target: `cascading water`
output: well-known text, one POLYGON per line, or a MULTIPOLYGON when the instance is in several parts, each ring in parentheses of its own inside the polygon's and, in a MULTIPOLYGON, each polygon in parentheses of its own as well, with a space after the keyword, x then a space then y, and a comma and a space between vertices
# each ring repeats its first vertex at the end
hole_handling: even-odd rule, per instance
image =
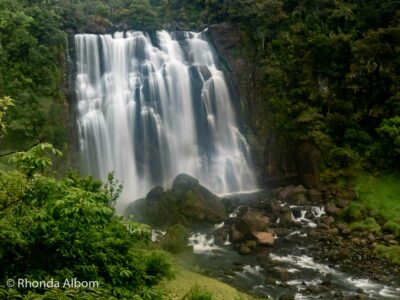
POLYGON ((153 39, 147 34, 135 31, 124 33, 118 32, 112 35, 77 34, 75 38, 77 61, 76 91, 78 100, 78 122, 81 153, 85 171, 101 179, 106 179, 109 172, 114 171, 116 176, 125 186, 117 206, 119 210, 135 199, 144 196, 153 186, 169 184, 175 176, 181 173, 187 173, 199 179, 201 183, 215 193, 226 193, 254 189, 256 184, 250 161, 249 148, 244 137, 238 130, 228 88, 222 71, 218 69, 212 49, 204 33, 183 32, 171 33, 159 31, 153 39))

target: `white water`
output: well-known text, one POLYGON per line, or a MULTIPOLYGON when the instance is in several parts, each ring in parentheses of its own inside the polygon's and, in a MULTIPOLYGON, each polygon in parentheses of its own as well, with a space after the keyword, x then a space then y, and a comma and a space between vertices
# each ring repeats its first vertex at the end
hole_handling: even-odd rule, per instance
POLYGON ((112 35, 77 34, 75 38, 77 65, 76 90, 78 101, 78 117, 79 137, 83 168, 88 173, 105 180, 109 172, 114 171, 116 177, 124 184, 124 190, 117 204, 117 209, 121 210, 130 202, 145 195, 154 185, 169 185, 173 178, 180 173, 187 173, 199 179, 201 183, 216 193, 227 193, 255 189, 256 184, 251 165, 248 145, 243 135, 239 132, 228 88, 222 71, 218 69, 213 50, 204 33, 183 32, 172 34, 161 30, 151 39, 149 35, 141 32, 131 31, 126 33, 118 32, 112 35))
POLYGON ((198 233, 194 233, 189 237, 188 241, 188 245, 193 247, 193 252, 196 253, 216 253, 216 251, 220 251, 218 252, 224 251, 224 249, 216 245, 215 245, 213 236, 207 237, 207 235, 206 234, 198 233))

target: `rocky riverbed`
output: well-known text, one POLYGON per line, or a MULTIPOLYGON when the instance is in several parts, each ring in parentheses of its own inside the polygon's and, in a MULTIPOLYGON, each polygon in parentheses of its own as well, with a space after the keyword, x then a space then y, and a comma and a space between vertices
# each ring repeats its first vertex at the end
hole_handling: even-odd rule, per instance
MULTIPOLYGON (((392 245, 395 241, 386 236, 379 237, 361 232, 352 231, 346 223, 337 221, 335 217, 350 199, 343 200, 342 207, 333 207, 332 203, 325 204, 325 193, 315 190, 307 190, 301 186, 290 186, 274 190, 270 193, 265 191, 254 194, 231 196, 224 200, 228 215, 227 219, 208 234, 195 233, 190 240, 195 254, 191 261, 205 270, 208 275, 216 277, 254 295, 277 299, 394 299, 400 298, 400 268, 376 257, 373 250, 375 242, 385 242, 392 245)), ((348 195, 354 196, 349 190, 348 195)))
MULTIPOLYGON (((139 208, 148 212, 161 211, 164 217, 158 219, 155 214, 151 214, 150 226, 156 222, 160 229, 167 230, 171 224, 180 224, 192 232, 187 242, 193 250, 193 254, 185 256, 189 263, 196 266, 209 276, 215 277, 251 294, 258 296, 275 299, 400 299, 400 268, 383 259, 376 257, 374 250, 376 244, 394 245, 400 242, 390 235, 374 233, 355 229, 345 222, 345 213, 348 206, 357 196, 352 190, 340 190, 333 187, 314 189, 307 189, 301 185, 292 185, 250 193, 233 195, 225 195, 219 199, 201 187, 196 180, 186 175, 179 175, 175 181, 171 191, 154 190, 135 207, 131 207, 132 212, 139 208)), ((163 240, 164 231, 154 235, 154 240, 163 240)))

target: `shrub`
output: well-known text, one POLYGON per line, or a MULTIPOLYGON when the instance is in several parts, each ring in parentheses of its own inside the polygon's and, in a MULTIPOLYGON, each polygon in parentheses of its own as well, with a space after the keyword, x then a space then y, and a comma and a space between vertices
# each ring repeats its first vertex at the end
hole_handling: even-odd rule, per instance
POLYGON ((400 246, 391 246, 377 245, 375 248, 375 252, 378 257, 387 259, 393 263, 398 264, 400 265, 400 246))
POLYGON ((46 153, 58 153, 49 145, 39 145, 28 152, 14 156, 20 171, 0 172, 0 277, 5 279, 28 278, 32 280, 48 280, 52 278, 56 281, 62 282, 66 279, 75 278, 80 281, 98 281, 100 288, 93 291, 82 289, 71 291, 64 289, 53 292, 37 289, 18 289, 10 291, 1 284, 0 289, 1 298, 9 298, 8 293, 39 295, 57 293, 47 298, 63 299, 62 294, 80 294, 74 298, 96 299, 132 298, 136 295, 140 296, 153 294, 152 289, 163 277, 171 275, 170 266, 165 253, 158 251, 151 251, 143 248, 150 240, 151 231, 148 226, 125 220, 114 214, 113 203, 121 190, 111 175, 109 184, 105 186, 89 177, 82 178, 74 172, 61 179, 43 175, 51 166, 51 160, 45 157, 46 153))
POLYGON ((189 233, 187 228, 180 224, 176 224, 168 228, 168 229, 161 241, 161 244, 162 248, 170 252, 175 253, 179 253, 185 251, 189 249, 188 244, 189 233))
POLYGON ((383 229, 391 232, 396 236, 400 236, 400 224, 392 220, 391 220, 389 221, 388 221, 384 224, 383 229))
POLYGON ((344 213, 347 219, 351 220, 349 221, 358 220, 356 221, 361 220, 364 218, 365 210, 364 206, 358 203, 353 202, 345 209, 344 213))
POLYGON ((214 298, 211 293, 201 290, 201 289, 196 283, 196 285, 192 287, 188 294, 183 297, 183 300, 210 300, 214 299, 214 298))
POLYGON ((355 222, 351 224, 350 225, 351 228, 356 230, 360 230, 367 231, 374 233, 380 233, 381 229, 379 225, 380 224, 377 224, 374 218, 369 217, 363 221, 355 222))

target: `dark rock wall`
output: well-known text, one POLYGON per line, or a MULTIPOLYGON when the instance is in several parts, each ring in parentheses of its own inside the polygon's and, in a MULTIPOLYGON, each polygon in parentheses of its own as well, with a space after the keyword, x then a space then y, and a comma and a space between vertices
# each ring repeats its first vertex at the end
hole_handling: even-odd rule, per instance
POLYGON ((222 62, 226 65, 227 75, 235 93, 233 96, 238 98, 240 103, 240 116, 248 127, 245 133, 253 150, 253 157, 257 173, 263 183, 268 184, 283 184, 301 182, 308 187, 312 187, 317 184, 319 178, 318 174, 319 150, 313 145, 309 143, 293 146, 281 136, 281 134, 265 127, 265 116, 263 108, 263 96, 257 84, 257 76, 259 76, 257 61, 251 59, 240 53, 245 41, 238 27, 227 23, 222 23, 209 26, 210 35, 222 62))

